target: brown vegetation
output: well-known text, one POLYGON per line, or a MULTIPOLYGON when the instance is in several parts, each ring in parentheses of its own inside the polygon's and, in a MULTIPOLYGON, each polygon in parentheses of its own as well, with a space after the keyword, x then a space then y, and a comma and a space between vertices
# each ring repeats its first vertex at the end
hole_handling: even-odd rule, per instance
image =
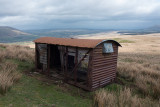
MULTIPOLYGON (((136 35, 132 36, 131 36, 124 35, 118 36, 114 39, 118 38, 134 41, 133 43, 121 43, 123 48, 119 48, 118 66, 117 70, 118 76, 118 81, 121 81, 127 89, 123 89, 119 92, 118 93, 110 92, 106 90, 101 90, 96 92, 94 101, 95 100, 96 104, 99 104, 100 107, 106 107, 104 106, 111 107, 116 107, 120 106, 135 107, 133 106, 140 107, 149 107, 154 106, 159 107, 160 105, 160 101, 158 104, 158 102, 160 98, 160 47, 160 36, 153 36, 149 35, 145 36, 140 35, 136 36, 136 35), (128 91, 132 89, 134 91, 128 91), (130 94, 127 93, 129 92, 130 94)), ((113 38, 115 37, 110 37, 113 38)))
POLYGON ((160 61, 160 55, 154 54, 146 54, 148 53, 143 54, 139 53, 140 54, 135 54, 127 53, 129 54, 124 53, 120 53, 119 58, 118 69, 117 69, 119 77, 124 79, 126 81, 133 82, 133 83, 136 87, 142 93, 146 96, 151 96, 152 98, 159 99, 160 97, 160 65, 159 67, 160 61))
POLYGON ((26 61, 33 62, 34 60, 34 50, 29 48, 30 47, 25 46, 15 45, 8 45, 0 44, 1 50, 0 51, 1 51, 0 55, 0 59, 4 58, 8 58, 17 59, 22 61, 26 61))
MULTIPOLYGON (((103 107, 135 107, 133 106, 140 107, 148 107, 155 106, 159 107, 160 105, 160 69, 160 38, 158 35, 157 37, 153 36, 127 36, 129 37, 125 36, 120 35, 114 38, 121 38, 122 41, 124 37, 125 37, 125 42, 122 43, 122 48, 118 48, 120 49, 118 61, 118 69, 117 67, 118 75, 118 80, 123 82, 125 88, 120 89, 118 92, 109 91, 105 89, 100 90, 95 93, 94 100, 94 106, 103 107), (129 43, 128 42, 128 41, 134 41, 129 43)), ((30 49, 27 47, 23 47, 15 45, 16 46, 6 45, 0 44, 0 52, 1 50, 0 57, 0 61, 1 61, 5 58, 12 58, 17 59, 23 61, 29 61, 33 62, 34 60, 34 50, 30 49)), ((107 38, 104 36, 101 39, 107 38)), ((97 36, 98 39, 101 36, 97 36)), ((114 37, 109 37, 112 38, 114 37)))
POLYGON ((160 102, 153 101, 148 98, 142 98, 144 99, 137 97, 139 96, 133 95, 132 94, 132 93, 130 89, 128 88, 124 88, 122 91, 122 89, 118 92, 113 92, 107 91, 103 89, 99 91, 98 90, 95 94, 94 101, 94 106, 97 107, 158 107, 160 106, 160 102))
POLYGON ((1 94, 5 94, 11 87, 13 84, 14 83, 18 81, 20 79, 21 75, 20 73, 16 71, 16 65, 10 62, 6 62, 2 64, 0 64, 0 92, 1 94))
POLYGON ((9 59, 16 59, 16 60, 32 62, 34 61, 34 51, 31 49, 27 47, 16 45, 10 45, 0 44, 0 92, 1 94, 5 94, 11 87, 11 86, 21 78, 21 74, 17 71, 17 65, 12 63, 12 62, 6 60, 9 59))

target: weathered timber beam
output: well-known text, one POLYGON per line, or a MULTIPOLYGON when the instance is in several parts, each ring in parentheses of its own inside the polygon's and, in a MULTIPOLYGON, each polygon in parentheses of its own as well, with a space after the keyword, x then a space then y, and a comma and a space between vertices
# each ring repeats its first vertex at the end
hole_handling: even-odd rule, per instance
POLYGON ((68 70, 67 66, 68 68, 68 47, 66 45, 65 58, 65 78, 67 81, 68 75, 67 70, 68 70))
POLYGON ((38 56, 37 58, 37 43, 35 43, 35 68, 37 72, 38 67, 37 60, 38 56))
MULTIPOLYGON (((75 60, 75 65, 78 64, 78 47, 76 47, 75 60)), ((76 85, 77 82, 77 67, 74 72, 74 79, 76 85)))
POLYGON ((47 45, 48 50, 47 48, 48 52, 48 55, 47 53, 48 57, 47 60, 48 58, 47 63, 48 61, 47 66, 47 73, 49 76, 50 70, 50 45, 47 45))
POLYGON ((75 70, 75 68, 76 70, 79 65, 84 59, 91 50, 90 48, 88 51, 81 59, 75 66, 72 71, 73 73, 75 70))

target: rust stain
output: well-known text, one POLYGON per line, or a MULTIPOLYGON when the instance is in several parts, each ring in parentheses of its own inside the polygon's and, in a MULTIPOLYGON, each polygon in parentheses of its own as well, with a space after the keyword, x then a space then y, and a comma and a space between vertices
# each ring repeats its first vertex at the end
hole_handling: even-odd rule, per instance
POLYGON ((38 43, 43 43, 50 44, 59 45, 70 46, 75 47, 90 48, 95 48, 97 44, 103 41, 103 39, 79 39, 67 38, 63 38, 49 37, 42 37, 40 38, 39 38, 33 41, 33 42, 38 43))

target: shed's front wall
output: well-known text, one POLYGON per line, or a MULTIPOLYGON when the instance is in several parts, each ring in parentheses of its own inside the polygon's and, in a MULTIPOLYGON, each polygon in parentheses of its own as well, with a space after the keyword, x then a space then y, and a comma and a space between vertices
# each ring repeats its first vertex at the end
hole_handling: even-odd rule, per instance
POLYGON ((113 81, 116 77, 117 60, 118 52, 118 47, 116 43, 111 41, 109 42, 103 42, 106 43, 112 43, 113 49, 114 52, 112 53, 102 53, 103 43, 99 45, 93 50, 92 59, 92 75, 91 73, 92 81, 92 89, 94 89, 105 85, 113 81))

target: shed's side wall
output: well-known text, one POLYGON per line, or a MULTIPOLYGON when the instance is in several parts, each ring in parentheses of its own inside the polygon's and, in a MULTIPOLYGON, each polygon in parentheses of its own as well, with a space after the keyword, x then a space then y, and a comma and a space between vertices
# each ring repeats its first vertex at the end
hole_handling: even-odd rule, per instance
POLYGON ((103 54, 102 52, 103 44, 101 44, 98 46, 93 50, 92 59, 92 89, 94 89, 100 87, 113 81, 116 77, 117 60, 118 52, 118 47, 116 43, 112 42, 106 42, 108 43, 112 43, 113 49, 114 49, 114 53, 108 54, 103 54))

